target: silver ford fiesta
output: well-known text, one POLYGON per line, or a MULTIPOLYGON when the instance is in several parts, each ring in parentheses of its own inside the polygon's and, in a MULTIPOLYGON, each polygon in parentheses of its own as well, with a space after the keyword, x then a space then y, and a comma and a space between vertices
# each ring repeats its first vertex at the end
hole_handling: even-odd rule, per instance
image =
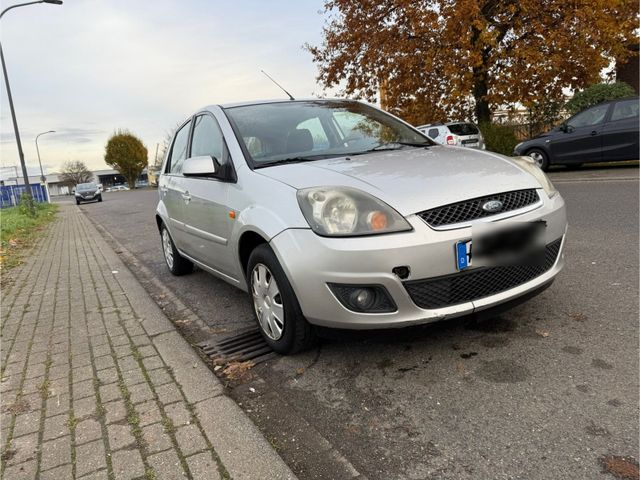
POLYGON ((194 114, 177 130, 161 170, 156 218, 168 269, 177 276, 189 273, 197 266, 250 293, 257 322, 266 341, 276 352, 289 353, 303 349, 313 343, 315 326, 361 329, 402 327, 476 313, 491 314, 529 299, 549 286, 563 266, 563 250, 567 224, 564 200, 530 157, 511 158, 484 151, 437 145, 410 125, 389 114, 363 103, 343 100, 291 100, 208 106, 194 114))

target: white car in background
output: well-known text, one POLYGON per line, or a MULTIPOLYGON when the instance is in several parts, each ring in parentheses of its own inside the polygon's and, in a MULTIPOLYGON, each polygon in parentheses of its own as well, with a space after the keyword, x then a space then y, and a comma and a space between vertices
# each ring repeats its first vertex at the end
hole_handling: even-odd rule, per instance
POLYGON ((417 129, 439 144, 446 145, 460 146, 485 150, 486 146, 482 134, 477 126, 470 122, 450 122, 446 123, 437 123, 418 126, 417 129))

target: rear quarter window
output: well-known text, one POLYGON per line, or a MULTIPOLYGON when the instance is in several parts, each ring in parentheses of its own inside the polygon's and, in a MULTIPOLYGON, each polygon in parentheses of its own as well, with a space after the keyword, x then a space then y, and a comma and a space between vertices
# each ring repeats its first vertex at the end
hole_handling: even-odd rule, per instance
POLYGON ((479 133, 478 128, 474 125, 470 123, 459 123, 453 124, 446 125, 453 134, 462 136, 467 135, 476 135, 479 133))

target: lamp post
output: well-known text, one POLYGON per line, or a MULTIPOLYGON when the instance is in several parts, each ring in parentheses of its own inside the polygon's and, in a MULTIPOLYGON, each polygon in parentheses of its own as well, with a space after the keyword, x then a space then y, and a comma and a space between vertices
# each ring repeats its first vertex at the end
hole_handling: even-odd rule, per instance
MULTIPOLYGON (((31 189, 29 183, 28 174, 24 158, 20 136, 11 92, 4 56, 1 43, 0 44, 0 57, 10 109, 17 146, 18 150, 19 158, 24 179, 26 195, 29 199, 31 213, 34 213, 31 189)), ((9 6, 0 13, 0 20, 7 11, 18 7, 31 5, 41 3, 47 3, 59 5, 63 3, 61 0, 38 0, 9 6)))
POLYGON ((39 164, 41 175, 41 182, 45 184, 46 178, 44 175, 40 156, 38 144, 38 138, 42 135, 51 133, 55 133, 55 131, 51 130, 49 131, 43 132, 37 135, 35 139, 35 141, 37 153, 39 164))

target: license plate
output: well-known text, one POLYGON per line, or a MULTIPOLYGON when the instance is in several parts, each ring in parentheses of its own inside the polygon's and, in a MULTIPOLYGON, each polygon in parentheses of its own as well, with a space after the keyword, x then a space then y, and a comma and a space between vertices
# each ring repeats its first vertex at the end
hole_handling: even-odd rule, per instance
POLYGON ((466 241, 460 241, 455 244, 456 258, 456 266, 459 271, 463 270, 471 266, 472 262, 472 257, 471 253, 472 245, 472 240, 468 240, 466 241))

